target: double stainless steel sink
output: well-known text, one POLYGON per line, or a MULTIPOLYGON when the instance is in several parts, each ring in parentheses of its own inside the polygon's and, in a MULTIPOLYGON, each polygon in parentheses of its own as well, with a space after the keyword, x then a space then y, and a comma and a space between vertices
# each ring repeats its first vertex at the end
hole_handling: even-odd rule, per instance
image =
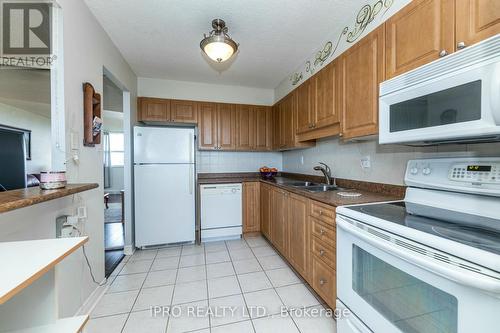
POLYGON ((293 180, 287 181, 288 180, 284 180, 280 182, 282 185, 286 185, 311 192, 323 192, 338 191, 345 190, 345 189, 334 185, 330 185, 321 183, 317 183, 305 181, 297 181, 293 180))

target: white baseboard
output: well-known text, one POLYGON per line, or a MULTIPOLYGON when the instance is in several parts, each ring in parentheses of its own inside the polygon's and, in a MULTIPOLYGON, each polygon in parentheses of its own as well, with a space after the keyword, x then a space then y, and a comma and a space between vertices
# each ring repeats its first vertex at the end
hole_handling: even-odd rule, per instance
POLYGON ((135 246, 133 245, 125 245, 124 248, 124 254, 130 256, 131 254, 132 256, 135 251, 135 246))
MULTIPOLYGON (((78 310, 75 316, 86 315, 90 314, 93 310, 104 294, 105 294, 109 287, 110 281, 107 281, 109 282, 101 286, 98 286, 90 295, 87 299, 78 310)), ((103 284, 105 280, 104 280, 100 283, 103 284)))

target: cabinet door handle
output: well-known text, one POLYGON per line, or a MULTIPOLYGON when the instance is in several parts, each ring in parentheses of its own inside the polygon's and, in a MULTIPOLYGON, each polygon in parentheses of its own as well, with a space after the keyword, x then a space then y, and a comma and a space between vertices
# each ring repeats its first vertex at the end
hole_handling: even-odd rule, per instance
POLYGON ((320 256, 324 256, 325 252, 324 250, 320 250, 319 252, 320 256))
POLYGON ((320 235, 324 235, 325 233, 325 232, 322 228, 320 231, 320 235))
POLYGON ((457 45, 457 49, 460 50, 466 47, 466 46, 465 42, 461 41, 462 42, 458 42, 457 45))
POLYGON ((444 57, 444 56, 448 55, 448 52, 445 50, 441 50, 441 52, 439 54, 440 57, 444 57))
POLYGON ((321 209, 319 212, 319 215, 323 215, 323 211, 321 209))
POLYGON ((323 285, 327 282, 323 279, 320 279, 319 281, 320 285, 323 285))

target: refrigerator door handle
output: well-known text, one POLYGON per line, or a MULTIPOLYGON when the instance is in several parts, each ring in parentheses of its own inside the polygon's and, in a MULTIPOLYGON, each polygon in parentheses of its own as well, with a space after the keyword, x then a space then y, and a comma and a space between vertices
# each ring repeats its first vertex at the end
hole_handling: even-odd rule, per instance
POLYGON ((189 192, 191 195, 193 194, 194 180, 193 164, 189 164, 189 192))
POLYGON ((194 151, 194 135, 189 134, 189 155, 190 163, 194 163, 193 159, 194 151))

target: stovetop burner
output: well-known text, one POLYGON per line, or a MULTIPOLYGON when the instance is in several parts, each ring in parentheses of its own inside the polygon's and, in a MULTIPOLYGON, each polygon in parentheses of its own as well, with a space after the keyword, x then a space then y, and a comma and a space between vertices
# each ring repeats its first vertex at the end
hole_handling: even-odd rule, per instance
MULTIPOLYGON (((485 220, 481 217, 469 216, 465 214, 457 218, 457 212, 451 212, 443 216, 453 216, 454 220, 448 220, 432 218, 421 215, 410 214, 404 202, 397 203, 389 203, 368 205, 352 206, 348 208, 377 218, 441 237, 469 246, 500 255, 500 230, 495 230, 494 226, 500 229, 500 221, 497 220, 489 221, 492 226, 491 230, 484 227, 484 221, 482 221, 482 225, 475 224, 477 220, 485 220), (459 221, 470 221, 470 224, 465 222, 456 222, 459 221)), ((420 206, 418 210, 425 213, 426 206, 420 206)), ((413 204, 412 211, 415 208, 413 204)))

